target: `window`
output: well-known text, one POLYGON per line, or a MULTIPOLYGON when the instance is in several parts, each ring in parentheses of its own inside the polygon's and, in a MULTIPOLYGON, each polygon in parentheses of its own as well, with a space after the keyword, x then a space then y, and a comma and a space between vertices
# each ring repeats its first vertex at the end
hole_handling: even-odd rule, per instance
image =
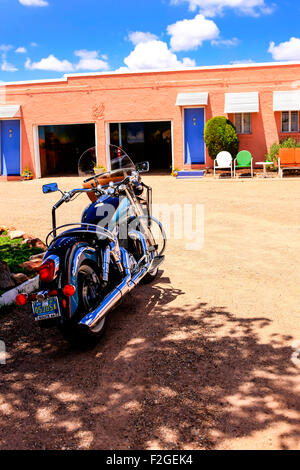
POLYGON ((286 112, 282 112, 282 126, 281 128, 283 133, 295 132, 299 132, 299 112, 297 111, 288 111, 286 112))
POLYGON ((252 130, 251 127, 251 113, 238 113, 236 114, 235 115, 235 124, 236 130, 238 134, 251 134, 252 130))

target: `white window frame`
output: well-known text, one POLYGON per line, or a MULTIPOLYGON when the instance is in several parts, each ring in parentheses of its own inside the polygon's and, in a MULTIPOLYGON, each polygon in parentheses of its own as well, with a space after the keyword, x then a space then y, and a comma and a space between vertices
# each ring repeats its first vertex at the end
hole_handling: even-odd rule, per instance
POLYGON ((241 131, 240 133, 237 129, 237 134, 242 135, 251 135, 252 133, 252 113, 250 112, 244 112, 240 113, 236 113, 234 114, 234 118, 235 128, 236 126, 236 121, 237 115, 241 115, 241 131), (245 132, 244 125, 244 116, 247 114, 249 114, 250 118, 250 130, 249 132, 245 132))
POLYGON ((299 133, 299 111, 282 111, 281 114, 281 133, 286 134, 295 133, 299 133), (295 130, 291 130, 292 126, 292 113, 297 113, 298 117, 298 127, 296 131, 295 130), (286 130, 283 130, 283 115, 284 113, 288 113, 289 115, 289 128, 286 132, 286 130))

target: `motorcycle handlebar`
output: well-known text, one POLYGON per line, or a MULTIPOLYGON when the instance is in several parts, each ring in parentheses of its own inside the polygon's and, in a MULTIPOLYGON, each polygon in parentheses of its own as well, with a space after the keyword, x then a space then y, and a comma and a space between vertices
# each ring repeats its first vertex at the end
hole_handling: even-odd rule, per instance
MULTIPOLYGON (((75 194, 82 193, 96 192, 94 188, 81 188, 79 189, 74 189, 68 192, 64 193, 62 198, 53 206, 53 210, 57 210, 64 202, 69 202, 75 194)), ((120 182, 113 184, 114 187, 117 188, 124 184, 126 185, 131 181, 131 177, 127 176, 125 179, 120 182)))
MULTIPOLYGON (((52 222, 54 233, 55 237, 56 235, 56 210, 65 202, 69 202, 75 194, 82 193, 86 193, 93 192, 97 191, 97 188, 81 188, 79 189, 74 189, 68 192, 64 193, 63 194, 62 198, 53 206, 52 211, 52 222)), ((122 185, 126 185, 130 183, 132 180, 132 176, 126 176, 123 181, 113 184, 113 187, 117 189, 122 185)))

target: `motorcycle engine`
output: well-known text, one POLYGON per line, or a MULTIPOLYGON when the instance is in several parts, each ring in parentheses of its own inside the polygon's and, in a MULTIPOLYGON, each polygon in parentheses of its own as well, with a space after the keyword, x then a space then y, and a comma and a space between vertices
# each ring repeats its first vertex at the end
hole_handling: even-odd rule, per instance
POLYGON ((129 253, 129 267, 132 274, 138 271, 138 264, 135 258, 132 254, 129 253))

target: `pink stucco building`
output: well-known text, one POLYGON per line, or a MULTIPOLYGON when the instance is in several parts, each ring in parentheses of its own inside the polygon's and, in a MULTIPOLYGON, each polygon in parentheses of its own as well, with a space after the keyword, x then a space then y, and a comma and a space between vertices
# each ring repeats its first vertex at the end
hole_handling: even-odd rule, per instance
POLYGON ((202 67, 193 69, 128 73, 112 73, 68 75, 61 79, 26 82, 4 83, 0 85, 1 178, 18 178, 25 167, 29 167, 36 177, 75 173, 79 156, 87 148, 96 145, 99 164, 109 167, 109 154, 105 150, 105 143, 121 144, 136 161, 149 160, 153 169, 171 171, 171 168, 204 168, 212 166, 212 162, 205 148, 203 134, 205 122, 213 116, 225 115, 236 124, 241 144, 240 149, 248 149, 253 155, 255 161, 263 160, 272 143, 290 136, 300 139, 299 119, 300 101, 300 63, 270 63, 208 67, 202 67))

